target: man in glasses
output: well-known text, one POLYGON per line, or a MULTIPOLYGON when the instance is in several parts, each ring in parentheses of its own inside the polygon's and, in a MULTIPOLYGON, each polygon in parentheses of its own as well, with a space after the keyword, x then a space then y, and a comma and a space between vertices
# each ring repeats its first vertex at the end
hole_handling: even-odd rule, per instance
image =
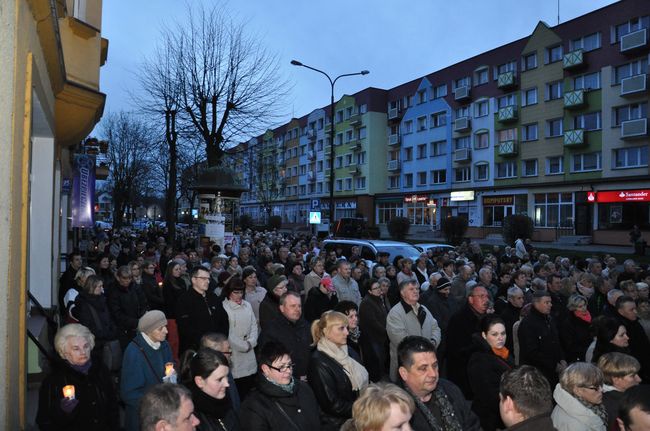
POLYGON ((111 315, 118 328, 119 332, 118 338, 123 350, 124 350, 130 341, 135 337, 139 319, 148 309, 148 305, 144 291, 134 283, 131 269, 126 265, 119 267, 116 273, 116 283, 108 291, 108 303, 111 315))

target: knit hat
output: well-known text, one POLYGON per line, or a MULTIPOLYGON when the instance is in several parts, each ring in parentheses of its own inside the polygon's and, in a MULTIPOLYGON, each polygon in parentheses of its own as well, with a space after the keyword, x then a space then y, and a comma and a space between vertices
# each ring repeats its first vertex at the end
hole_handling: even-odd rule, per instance
POLYGON ((244 280, 248 277, 253 274, 256 274, 256 271, 254 267, 252 266, 247 266, 243 268, 242 275, 242 280, 244 280))
POLYGON ((437 282, 436 287, 437 290, 441 290, 447 288, 451 286, 451 283, 449 279, 445 277, 441 277, 437 282))
POLYGON ((267 285, 267 289, 268 291, 272 291, 274 289, 280 284, 287 281, 287 278, 283 275, 274 275, 268 279, 267 285))
POLYGON ((335 289, 333 285, 332 280, 330 277, 323 277, 320 282, 320 286, 321 285, 326 288, 327 291, 331 292, 335 291, 335 289))
POLYGON ((142 333, 148 333, 163 326, 167 325, 167 320, 165 315, 162 311, 158 310, 152 310, 147 312, 139 319, 138 324, 137 330, 142 333))

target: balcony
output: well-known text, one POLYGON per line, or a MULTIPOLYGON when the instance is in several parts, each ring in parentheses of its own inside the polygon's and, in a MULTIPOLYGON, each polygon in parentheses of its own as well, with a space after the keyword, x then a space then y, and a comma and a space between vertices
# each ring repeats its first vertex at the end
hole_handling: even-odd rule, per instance
POLYGON ((563 143, 565 147, 579 147, 584 145, 587 143, 584 129, 575 129, 573 130, 568 130, 564 132, 563 143))
POLYGON ((349 119, 349 122, 350 126, 357 127, 361 126, 362 125, 361 116, 360 114, 354 114, 356 115, 352 115, 349 119))
POLYGON ((362 149, 362 145, 360 140, 357 139, 349 141, 349 149, 352 151, 358 151, 362 149))
POLYGON ((316 136, 317 134, 315 129, 308 129, 306 134, 309 141, 314 141, 316 140, 316 136))
POLYGON ((626 54, 636 54, 640 50, 644 48, 648 47, 648 29, 644 28, 628 34, 623 36, 620 41, 620 52, 626 54))
POLYGON ((324 132, 327 134, 331 133, 332 128, 332 124, 330 123, 329 123, 324 126, 324 132))
POLYGON ((584 107, 586 103, 585 96, 585 91, 581 89, 580 90, 576 90, 564 93, 564 109, 576 109, 584 107))
POLYGON ((309 150, 307 153, 308 159, 314 161, 312 160, 316 160, 316 154, 314 150, 309 150))
POLYGON ((397 120, 401 119, 402 115, 402 113, 400 109, 398 108, 390 108, 388 111, 388 119, 391 120, 397 120))
POLYGON ((462 118, 458 118, 454 121, 454 125, 453 128, 454 132, 465 132, 470 130, 471 128, 471 121, 469 117, 460 117, 462 118))
POLYGON ((454 151, 453 157, 453 161, 456 162, 462 163, 463 162, 467 162, 471 161, 471 150, 468 148, 461 148, 463 149, 458 149, 454 151))
POLYGON ((498 148, 498 155, 504 157, 512 157, 518 155, 518 142, 514 140, 500 142, 498 148))
POLYGON ((515 72, 511 71, 509 72, 505 72, 498 75, 497 82, 497 87, 503 90, 508 90, 516 87, 517 85, 515 72))
POLYGON ((512 106, 507 106, 498 110, 497 115, 497 121, 501 123, 506 123, 516 121, 518 118, 517 105, 510 105, 512 106))
POLYGON ((563 68, 566 70, 575 69, 585 65, 584 58, 584 53, 582 49, 579 49, 568 53, 563 56, 563 68))
POLYGON ((639 118, 641 119, 636 119, 625 121, 621 123, 621 139, 632 139, 639 138, 647 136, 647 118, 639 118))
POLYGON ((388 138, 388 144, 391 146, 395 146, 400 144, 400 138, 399 134, 390 134, 388 138))
POLYGON ((348 168, 348 173, 351 175, 355 176, 360 175, 361 172, 359 167, 356 165, 350 165, 348 168))
POLYGON ((636 95, 647 91, 647 74, 641 74, 626 78, 621 81, 620 95, 625 96, 636 95))
POLYGON ((315 182, 316 180, 316 176, 314 172, 313 171, 309 171, 307 174, 307 180, 310 182, 315 182))
POLYGON ((457 102, 458 101, 466 100, 470 98, 470 87, 468 86, 460 86, 462 87, 457 87, 454 91, 454 98, 457 102))
POLYGON ((327 156, 329 156, 331 152, 331 147, 328 142, 328 144, 326 146, 325 144, 324 150, 324 154, 327 156))
POLYGON ((401 169, 401 165, 400 160, 389 160, 387 164, 387 170, 393 172, 398 171, 401 169))

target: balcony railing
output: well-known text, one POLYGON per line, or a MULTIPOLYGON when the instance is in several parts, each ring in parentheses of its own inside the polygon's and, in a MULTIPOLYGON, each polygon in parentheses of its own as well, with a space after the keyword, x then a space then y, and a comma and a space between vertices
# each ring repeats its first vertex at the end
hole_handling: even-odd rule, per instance
POLYGON ((582 49, 578 49, 568 53, 563 56, 563 69, 572 69, 580 67, 584 65, 584 54, 582 49))
POLYGON ((620 43, 620 52, 627 54, 635 54, 640 50, 648 47, 648 29, 645 28, 629 33, 626 35, 622 36, 620 43))
POLYGON ((468 148, 461 148, 463 149, 458 149, 454 151, 454 153, 453 158, 454 162, 467 162, 471 161, 471 150, 468 148))
POLYGON ((352 115, 349 119, 349 122, 350 126, 357 127, 361 126, 362 123, 360 114, 354 114, 356 115, 352 115))
POLYGON ((633 139, 647 136, 647 126, 648 118, 639 118, 641 119, 636 119, 625 121, 621 123, 621 139, 633 139))
POLYGON ((462 118, 457 118, 454 122, 454 132, 462 132, 469 131, 471 128, 471 121, 469 117, 460 117, 462 118))
POLYGON ((400 138, 399 134, 390 134, 388 138, 388 144, 391 146, 399 145, 400 143, 400 138))
POLYGON ((508 71, 510 72, 505 72, 498 75, 497 82, 497 87, 504 90, 510 89, 516 87, 517 84, 516 79, 516 74, 512 71, 508 71))
POLYGON ((621 81, 620 95, 623 96, 636 95, 647 91, 647 74, 640 74, 626 78, 621 81))
POLYGON ((498 150, 498 154, 503 157, 510 157, 518 155, 518 143, 514 140, 509 141, 504 141, 499 143, 498 150))
POLYGON ((470 97, 470 87, 468 86, 459 86, 461 87, 457 87, 454 91, 454 97, 456 101, 460 101, 462 100, 469 99, 470 97))
POLYGON ((519 118, 518 117, 517 106, 511 105, 512 106, 507 106, 498 110, 497 115, 497 121, 504 123, 515 121, 519 118))
POLYGON ((586 102, 585 97, 585 92, 582 88, 578 90, 571 91, 564 93, 564 107, 567 109, 577 109, 585 106, 586 102))
POLYGON ((578 147, 582 146, 586 144, 585 133, 584 129, 575 129, 573 130, 568 130, 564 132, 564 138, 563 142, 565 147, 578 147))

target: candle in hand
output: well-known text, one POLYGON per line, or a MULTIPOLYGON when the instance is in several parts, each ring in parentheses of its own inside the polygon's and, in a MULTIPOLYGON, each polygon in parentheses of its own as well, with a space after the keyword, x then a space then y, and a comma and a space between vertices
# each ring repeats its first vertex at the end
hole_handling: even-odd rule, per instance
POLYGON ((75 399, 75 389, 74 385, 67 385, 63 387, 63 396, 68 399, 71 400, 75 399))
POLYGON ((174 364, 171 362, 169 362, 165 364, 165 376, 169 376, 174 373, 174 364))

